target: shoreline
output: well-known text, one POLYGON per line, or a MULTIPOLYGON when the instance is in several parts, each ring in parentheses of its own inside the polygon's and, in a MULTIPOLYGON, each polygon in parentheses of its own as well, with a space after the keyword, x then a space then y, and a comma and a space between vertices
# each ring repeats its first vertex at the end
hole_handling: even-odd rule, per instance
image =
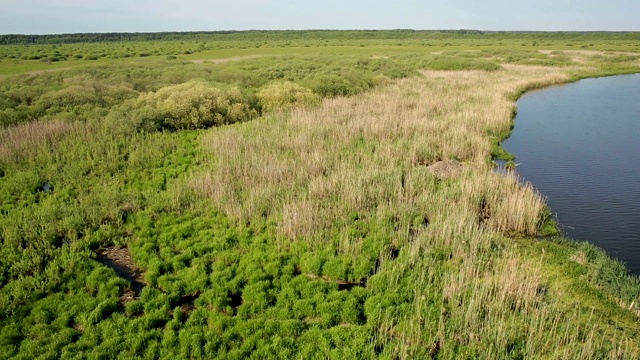
MULTIPOLYGON (((548 86, 538 87, 524 91, 519 95, 517 100, 514 101, 515 107, 522 96, 532 91, 544 91, 551 88, 568 84, 574 84, 584 80, 608 77, 625 76, 632 76, 640 74, 640 70, 636 71, 618 72, 601 75, 597 75, 593 76, 590 74, 583 76, 577 76, 570 81, 559 84, 553 84, 548 86)), ((568 237, 562 229, 562 224, 558 222, 557 218, 554 214, 545 225, 549 226, 553 226, 553 234, 549 235, 540 235, 546 238, 553 237, 554 236, 561 237, 577 243, 586 242, 593 245, 606 253, 612 260, 622 262, 614 256, 609 254, 605 249, 586 240, 576 240, 568 237)), ((494 158, 493 160, 496 164, 498 168, 508 169, 509 161, 494 158)), ((511 120, 512 128, 508 136, 500 140, 500 144, 501 144, 508 140, 515 128, 515 119, 518 113, 514 111, 514 115, 511 120)), ((630 276, 636 277, 640 276, 640 273, 633 272, 625 266, 630 276)), ((503 148, 504 152, 513 156, 514 160, 517 160, 517 155, 509 152, 503 148)), ((547 206, 547 211, 549 214, 553 214, 553 209, 547 206)), ((522 181, 529 182, 529 180, 522 178, 522 181)))

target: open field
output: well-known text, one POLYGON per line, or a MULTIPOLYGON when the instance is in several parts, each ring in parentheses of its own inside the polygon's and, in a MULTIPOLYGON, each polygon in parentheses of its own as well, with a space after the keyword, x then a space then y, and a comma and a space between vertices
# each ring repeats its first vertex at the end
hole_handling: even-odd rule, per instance
POLYGON ((393 31, 254 31, 226 34, 131 34, 127 37, 120 34, 87 34, 40 37, 13 35, 0 35, 0 44, 7 44, 0 48, 0 75, 73 66, 80 67, 116 63, 120 65, 124 63, 174 58, 179 61, 224 59, 236 57, 259 56, 307 55, 311 56, 324 55, 389 56, 403 54, 423 54, 431 52, 466 50, 486 51, 515 50, 536 51, 568 50, 640 53, 640 36, 636 33, 574 33, 570 32, 546 33, 520 33, 461 31, 425 31, 397 30, 393 31), (93 43, 82 43, 85 38, 98 41, 93 43))
POLYGON ((511 129, 515 100, 526 90, 588 77, 640 71, 640 44, 637 34, 479 34, 390 32, 259 32, 100 43, 0 45, 0 350, 0 358, 306 358, 633 359, 640 357, 640 281, 596 247, 556 237, 557 231, 541 197, 512 174, 495 173, 492 158, 511 159, 498 145, 511 129))

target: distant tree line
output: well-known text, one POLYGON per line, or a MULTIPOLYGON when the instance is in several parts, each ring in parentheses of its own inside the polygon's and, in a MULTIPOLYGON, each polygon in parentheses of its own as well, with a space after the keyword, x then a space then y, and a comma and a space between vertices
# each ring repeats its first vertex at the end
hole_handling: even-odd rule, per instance
POLYGON ((291 40, 303 38, 311 40, 348 38, 353 39, 405 39, 409 38, 420 39, 428 39, 466 37, 505 38, 506 39, 518 38, 571 39, 600 39, 605 38, 615 40, 640 40, 640 32, 547 32, 525 31, 484 31, 464 29, 456 30, 422 30, 399 29, 395 30, 274 30, 222 31, 180 32, 117 33, 85 33, 63 34, 34 35, 12 34, 0 35, 0 45, 52 44, 88 43, 130 41, 175 40, 291 40))
POLYGON ((86 43, 111 42, 128 41, 172 40, 186 39, 205 35, 234 33, 237 31, 220 31, 216 32, 172 32, 138 33, 84 33, 62 34, 32 35, 12 34, 0 35, 0 44, 6 45, 13 44, 53 44, 86 43))

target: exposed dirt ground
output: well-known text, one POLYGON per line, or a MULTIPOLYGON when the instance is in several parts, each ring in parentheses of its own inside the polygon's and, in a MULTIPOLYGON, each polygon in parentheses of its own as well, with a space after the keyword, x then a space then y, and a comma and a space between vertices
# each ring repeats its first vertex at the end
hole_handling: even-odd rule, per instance
POLYGON ((123 303, 127 303, 133 300, 139 296, 140 292, 145 285, 142 270, 136 266, 132 260, 131 251, 127 248, 118 248, 113 247, 96 250, 96 254, 98 255, 98 261, 104 265, 114 269, 117 275, 129 281, 132 286, 124 292, 120 299, 123 303))

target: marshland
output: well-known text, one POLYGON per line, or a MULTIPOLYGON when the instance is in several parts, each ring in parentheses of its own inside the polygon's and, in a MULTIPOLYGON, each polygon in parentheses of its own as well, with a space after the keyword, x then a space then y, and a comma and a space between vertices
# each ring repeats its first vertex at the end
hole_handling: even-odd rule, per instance
POLYGON ((634 33, 407 31, 256 31, 221 33, 187 33, 0 37, 0 301, 0 358, 37 358, 337 358, 634 359, 640 357, 640 280, 595 245, 564 238, 545 198, 513 171, 496 172, 495 160, 518 161, 499 145, 512 131, 516 100, 526 91, 588 78, 640 71, 640 34, 634 33))

